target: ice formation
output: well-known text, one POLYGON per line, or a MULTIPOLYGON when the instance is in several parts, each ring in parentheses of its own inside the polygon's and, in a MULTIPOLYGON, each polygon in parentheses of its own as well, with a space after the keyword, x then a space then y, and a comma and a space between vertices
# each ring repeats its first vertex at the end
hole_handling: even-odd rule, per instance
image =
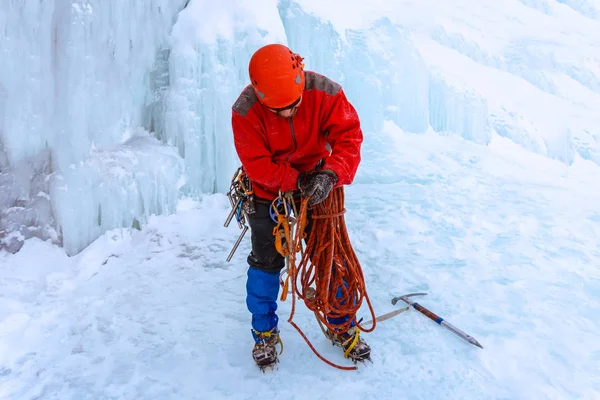
POLYGON ((268 42, 284 42, 305 57, 306 67, 340 82, 358 110, 368 138, 378 136, 387 120, 407 132, 420 134, 432 130, 444 135, 456 135, 486 146, 495 135, 506 137, 530 151, 571 164, 577 157, 600 163, 600 58, 596 39, 600 6, 592 0, 547 1, 511 0, 509 5, 426 0, 322 2, 318 0, 229 1, 226 5, 206 0, 104 2, 100 0, 25 2, 13 0, 3 3, 0 21, 2 62, 0 66, 0 194, 0 246, 18 249, 24 238, 34 236, 63 243, 71 255, 79 251, 107 229, 131 226, 133 221, 142 221, 151 213, 172 212, 177 196, 225 191, 238 162, 231 141, 230 106, 247 82, 247 63, 254 50, 268 42), (125 186, 112 203, 99 188, 125 186), (122 159, 127 178, 114 176, 112 165, 122 159), (64 195, 86 192, 86 205, 64 195), (167 171, 148 161, 155 158, 174 169, 167 171), (143 146, 132 145, 137 137, 147 137, 143 146), (464 6, 469 19, 455 10, 464 6), (98 224, 99 208, 106 217, 98 224))
POLYGON ((152 130, 152 115, 158 107, 156 101, 162 93, 160 67, 168 48, 168 39, 177 14, 185 4, 185 0, 107 2, 99 0, 25 2, 12 0, 3 3, 0 15, 0 51, 3 60, 0 67, 0 140, 2 159, 0 174, 2 185, 0 224, 0 246, 16 251, 25 237, 36 236, 64 243, 69 254, 78 252, 105 230, 130 225, 135 217, 140 220, 156 210, 173 211, 181 180, 176 151, 168 156, 160 144, 137 147, 125 143, 142 128, 152 130), (114 160, 124 160, 123 171, 132 179, 123 179, 108 172, 114 160), (122 184, 120 196, 109 197, 103 189, 122 184), (125 147, 131 158, 146 162, 134 163, 121 156, 125 147), (98 208, 103 208, 104 217, 98 225, 98 208), (69 193, 70 196, 51 197, 51 193, 69 193), (164 166, 151 163, 153 159, 166 162, 164 166), (158 172, 164 167, 174 167, 167 173, 158 172), (170 192, 165 196, 154 196, 155 192, 170 192), (74 196, 85 192, 81 199, 74 196))

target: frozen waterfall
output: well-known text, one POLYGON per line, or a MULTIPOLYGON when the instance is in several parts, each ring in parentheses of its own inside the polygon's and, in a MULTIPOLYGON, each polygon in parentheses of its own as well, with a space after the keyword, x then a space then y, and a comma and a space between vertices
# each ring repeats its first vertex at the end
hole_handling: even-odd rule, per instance
POLYGON ((0 7, 0 50, 3 60, 0 67, 0 247, 16 252, 26 238, 35 236, 62 244, 70 255, 77 253, 106 230, 143 225, 149 215, 173 213, 179 196, 225 191, 238 161, 233 148, 229 107, 247 83, 247 63, 254 50, 269 42, 283 42, 305 57, 306 67, 340 82, 361 116, 367 147, 389 121, 407 132, 418 134, 434 131, 442 135, 457 135, 481 145, 489 144, 494 135, 505 137, 531 151, 570 164, 578 157, 600 163, 600 54, 594 40, 599 9, 593 1, 515 1, 515 6, 502 11, 497 3, 484 8, 474 7, 468 26, 456 19, 451 4, 405 0, 397 4, 381 0, 340 2, 340 8, 315 0, 267 0, 260 2, 232 0, 225 5, 206 0, 138 0, 124 1, 78 0, 42 2, 7 0, 0 7), (506 14, 518 24, 510 31, 475 17, 481 12, 506 14), (573 35, 560 35, 563 30, 579 33, 578 53, 573 53, 573 35), (544 29, 536 29, 528 23, 543 12, 544 29))

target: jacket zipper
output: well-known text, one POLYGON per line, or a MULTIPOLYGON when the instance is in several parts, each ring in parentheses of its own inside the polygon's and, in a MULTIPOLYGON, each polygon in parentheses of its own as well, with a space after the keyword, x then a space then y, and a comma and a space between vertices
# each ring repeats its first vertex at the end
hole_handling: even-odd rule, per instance
MULTIPOLYGON (((290 124, 291 134, 294 144, 294 148, 293 153, 295 153, 297 149, 297 143, 294 130, 292 117, 289 118, 290 124)), ((286 161, 288 161, 292 154, 289 154, 286 159, 286 161)))

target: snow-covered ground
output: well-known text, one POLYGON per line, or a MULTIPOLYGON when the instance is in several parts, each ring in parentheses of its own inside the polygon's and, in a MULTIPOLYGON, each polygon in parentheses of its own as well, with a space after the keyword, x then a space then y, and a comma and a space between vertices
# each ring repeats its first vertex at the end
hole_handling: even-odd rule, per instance
MULTIPOLYGON (((224 261, 238 233, 237 227, 222 228, 229 206, 225 195, 208 195, 200 201, 182 200, 177 215, 153 218, 142 232, 110 231, 76 257, 67 258, 62 250, 33 238, 17 255, 0 255, 0 341, 0 397, 14 399, 241 399, 245 398, 490 399, 595 399, 600 395, 600 349, 598 313, 600 306, 600 227, 599 167, 581 160, 571 167, 529 153, 500 137, 487 148, 453 137, 407 134, 388 124, 384 134, 365 143, 365 160, 356 183, 347 189, 347 221, 352 241, 365 270, 369 293, 378 315, 393 310, 390 298, 407 292, 424 291, 430 295, 418 301, 479 340, 484 350, 470 346, 414 311, 381 323, 375 332, 365 336, 373 348, 373 362, 355 372, 338 371, 318 360, 287 321, 291 303, 280 304, 281 326, 285 347, 277 373, 261 374, 252 363, 249 318, 245 305, 246 240, 230 263, 224 261)), ((326 341, 308 310, 301 307, 295 319, 321 352, 336 363, 346 363, 340 352, 326 341)))
MULTIPOLYGON (((251 4, 243 0, 229 0, 227 7, 209 0, 22 2, 10 0, 0 14, 0 104, 0 245, 18 253, 0 252, 0 399, 231 399, 254 398, 477 399, 600 399, 600 30, 599 0, 368 0, 265 0, 251 4), (260 374, 251 360, 250 318, 245 305, 246 256, 250 245, 247 237, 230 263, 225 260, 240 231, 222 226, 230 206, 224 194, 236 166, 229 123, 231 103, 246 84, 249 54, 268 41, 284 41, 305 57, 307 67, 339 81, 359 111, 365 132, 362 163, 354 185, 347 188, 347 223, 377 315, 393 310, 390 298, 409 292, 429 292, 419 302, 479 340, 484 350, 469 345, 414 311, 403 313, 365 336, 373 348, 373 362, 355 372, 336 371, 316 358, 287 320, 291 303, 280 304, 281 327, 285 348, 277 373, 260 374)), ((340 351, 326 342, 312 316, 300 306, 295 319, 326 358, 344 364, 340 351)))

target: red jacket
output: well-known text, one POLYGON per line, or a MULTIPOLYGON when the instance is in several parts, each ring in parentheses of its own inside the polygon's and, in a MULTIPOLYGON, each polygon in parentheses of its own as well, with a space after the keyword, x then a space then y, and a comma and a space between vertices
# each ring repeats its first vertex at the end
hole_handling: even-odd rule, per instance
POLYGON ((251 85, 245 88, 232 107, 232 124, 235 146, 242 165, 253 184, 256 197, 270 200, 276 198, 280 190, 284 192, 297 189, 297 181, 299 173, 313 169, 322 158, 326 159, 323 168, 333 170, 338 176, 337 186, 349 184, 353 182, 360 160, 360 152, 363 136, 357 112, 347 99, 340 85, 323 76, 306 70, 306 79, 302 102, 296 114, 290 119, 282 118, 260 103, 251 85))

